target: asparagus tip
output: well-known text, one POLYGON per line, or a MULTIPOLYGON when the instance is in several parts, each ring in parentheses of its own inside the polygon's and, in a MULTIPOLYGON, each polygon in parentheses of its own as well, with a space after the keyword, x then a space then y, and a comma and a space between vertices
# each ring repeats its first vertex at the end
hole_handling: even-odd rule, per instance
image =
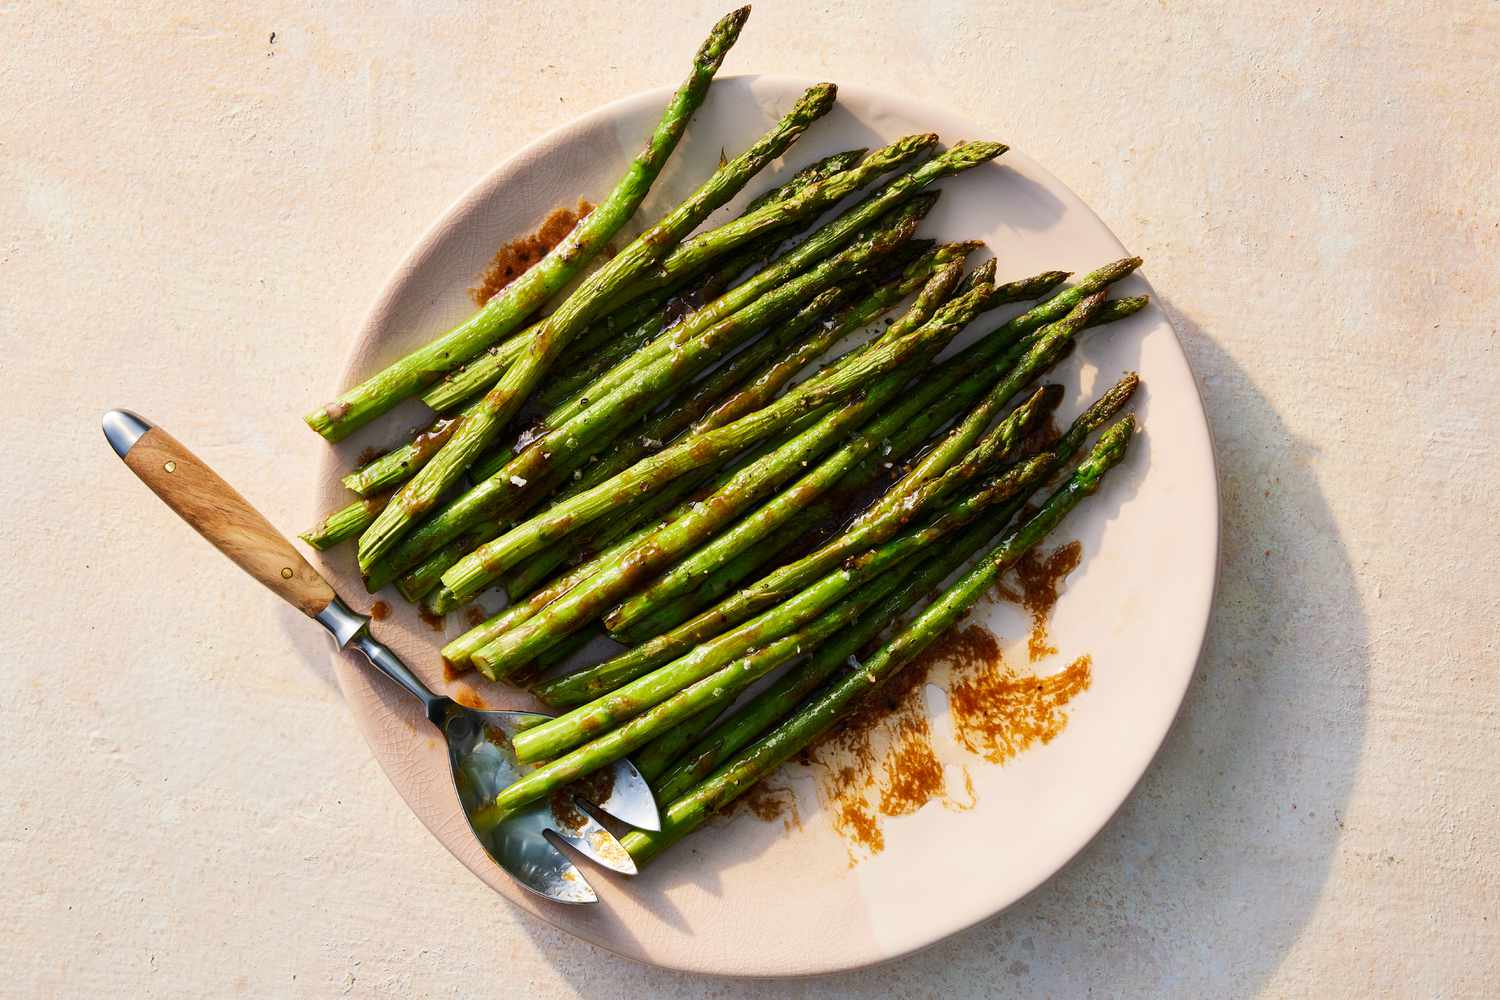
POLYGON ((835 103, 837 96, 837 85, 831 82, 822 82, 815 84, 806 91, 798 103, 804 106, 804 111, 816 115, 821 115, 827 112, 835 103))
POLYGON ((750 6, 746 5, 729 12, 717 22, 697 53, 697 61, 701 64, 715 68, 722 63, 724 57, 737 40, 741 30, 750 15, 750 6))

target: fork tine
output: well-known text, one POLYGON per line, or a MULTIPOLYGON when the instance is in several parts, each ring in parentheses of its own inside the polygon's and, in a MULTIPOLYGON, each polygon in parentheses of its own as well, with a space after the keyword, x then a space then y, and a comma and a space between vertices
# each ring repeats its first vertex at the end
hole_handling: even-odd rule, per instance
POLYGON ((656 801, 645 779, 628 759, 620 759, 604 771, 612 776, 608 795, 591 797, 587 799, 603 812, 625 823, 643 830, 654 832, 660 831, 660 820, 656 801))
POLYGON ((587 812, 582 799, 573 798, 573 809, 560 808, 557 802, 552 802, 552 813, 560 821, 551 828, 552 833, 573 848, 603 867, 628 875, 636 875, 638 870, 630 855, 614 835, 587 812))
POLYGON ((486 846, 497 863, 509 874, 525 887, 548 898, 565 903, 597 903, 598 897, 578 867, 543 834, 555 824, 551 809, 541 804, 509 818, 493 830, 486 846))

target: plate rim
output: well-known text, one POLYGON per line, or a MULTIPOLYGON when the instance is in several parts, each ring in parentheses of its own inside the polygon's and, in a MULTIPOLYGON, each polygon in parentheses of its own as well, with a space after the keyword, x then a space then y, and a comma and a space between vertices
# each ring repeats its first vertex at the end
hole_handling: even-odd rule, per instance
MULTIPOLYGON (((552 907, 495 888, 444 839, 412 801, 372 734, 373 722, 346 683, 346 672, 364 672, 351 655, 332 650, 335 678, 360 733, 386 777, 416 817, 456 859, 501 896, 567 934, 633 962, 674 971, 728 978, 810 978, 882 965, 925 950, 1020 903, 1069 865, 1104 831, 1138 787, 1180 719, 1187 692, 1200 666, 1212 617, 1218 601, 1223 559, 1223 497, 1218 448, 1198 372, 1194 369, 1180 333, 1166 308, 1160 310, 1187 370, 1206 435, 1212 494, 1212 572, 1197 632, 1192 666, 1173 695, 1176 704, 1139 770, 1101 819, 1050 870, 1042 871, 1010 899, 985 912, 934 926, 930 921, 909 942, 865 959, 774 972, 712 969, 690 963, 666 961, 624 951, 604 937, 583 933, 579 927, 552 917, 552 907)), ((433 255, 449 232, 477 207, 499 195, 502 179, 518 162, 530 160, 567 141, 571 133, 582 132, 648 106, 659 107, 676 88, 666 85, 637 91, 596 106, 549 129, 502 158, 448 204, 420 234, 385 277, 371 306, 363 313, 349 341, 337 391, 357 381, 368 360, 361 355, 381 321, 398 301, 405 281, 433 255)), ((893 107, 914 119, 953 120, 968 122, 974 135, 989 135, 997 130, 973 127, 965 116, 927 101, 860 84, 838 84, 839 100, 893 107)), ((1083 212, 1113 242, 1122 257, 1130 252, 1097 212, 1046 166, 1012 145, 1005 156, 1020 159, 1050 182, 1052 191, 1066 197, 1071 208, 1083 212)), ((741 73, 718 76, 715 82, 801 90, 819 81, 814 78, 788 74, 741 73)), ((318 484, 343 469, 338 448, 328 447, 318 463, 318 484)), ((1141 270, 1135 275, 1145 284, 1160 308, 1161 300, 1141 270)), ((325 567, 328 553, 313 552, 314 561, 325 567)))

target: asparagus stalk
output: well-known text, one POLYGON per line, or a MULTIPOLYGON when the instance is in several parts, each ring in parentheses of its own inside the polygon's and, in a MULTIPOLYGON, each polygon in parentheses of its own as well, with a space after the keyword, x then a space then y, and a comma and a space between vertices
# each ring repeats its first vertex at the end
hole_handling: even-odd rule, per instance
MULTIPOLYGON (((766 352, 761 350, 795 338, 800 326, 795 322, 743 352, 699 386, 686 402, 665 412, 630 442, 620 446, 557 495, 561 501, 614 475, 671 436, 686 421, 701 413, 702 405, 720 404, 693 424, 693 431, 710 429, 769 402, 792 375, 848 333, 863 326, 904 297, 932 267, 960 260, 977 245, 964 243, 940 247, 910 264, 900 279, 879 287, 841 312, 839 319, 754 376, 743 388, 721 401, 716 399, 766 352)), ((687 476, 620 513, 594 543, 607 546, 629 533, 634 541, 653 529, 646 526, 670 510, 669 521, 685 512, 675 509, 679 499, 699 486, 698 476, 687 476)), ((436 587, 443 572, 472 548, 500 533, 499 524, 481 537, 467 536, 456 545, 448 545, 398 580, 398 586, 407 599, 418 600, 436 587)), ((572 554, 574 539, 564 539, 526 561, 504 585, 513 605, 551 575, 572 554)), ((463 602, 454 592, 441 587, 426 603, 433 613, 445 613, 463 602)), ((704 479, 713 472, 712 465, 699 472, 704 479)), ((557 485, 556 469, 547 491, 557 485)), ((457 658, 467 666, 467 651, 457 658)), ((519 619, 508 615, 507 627, 519 619)), ((476 628, 489 629, 494 619, 476 628)), ((568 574, 575 584, 582 577, 568 574)))
MULTIPOLYGON (((860 517, 843 536, 797 565, 818 566, 807 579, 814 577, 848 553, 868 546, 867 539, 890 533, 940 494, 936 491, 921 492, 923 486, 949 469, 973 444, 1016 393, 1056 359, 1064 346, 1103 303, 1101 294, 1086 300, 1053 326, 1052 349, 1044 351, 1040 343, 1010 373, 999 379, 980 403, 883 496, 883 500, 860 517)), ((645 591, 631 598, 605 620, 606 627, 618 638, 633 634, 629 627, 671 599, 690 590, 698 580, 765 537, 792 516, 810 481, 821 475, 827 490, 868 454, 852 452, 840 463, 808 473, 796 486, 676 566, 645 591)), ((1040 389, 1031 408, 1020 407, 1012 421, 1001 422, 983 459, 959 468, 972 478, 999 447, 1013 452, 1032 417, 1040 412, 1040 389)), ((960 484, 960 478, 950 476, 946 481, 949 492, 960 484)), ((771 593, 784 584, 763 582, 771 593)))
MULTIPOLYGON (((918 566, 903 581, 897 569, 867 586, 889 585, 889 593, 868 609, 852 627, 821 647, 807 663, 790 671, 736 710, 665 769, 653 766, 660 780, 648 776, 659 802, 674 802, 729 758, 791 712, 797 704, 903 613, 964 563, 980 547, 1009 521, 1026 497, 1019 496, 956 535, 952 543, 918 566)), ((1072 459, 1086 438, 1111 418, 1132 395, 1139 380, 1129 373, 1080 415, 1054 445, 1045 478, 1072 459)))
MULTIPOLYGON (((734 195, 753 175, 792 144, 810 124, 831 109, 836 91, 830 83, 812 87, 777 125, 737 158, 724 164, 688 198, 591 275, 540 326, 525 349, 489 392, 470 408, 441 450, 405 485, 360 538, 357 551, 361 569, 366 571, 427 513, 481 451, 491 443, 522 404, 563 347, 599 314, 602 306, 644 274, 712 212, 734 195)), ((685 117, 663 121, 637 162, 646 181, 640 195, 659 171, 687 125, 685 117)))
MULTIPOLYGON (((612 476, 655 449, 713 406, 772 351, 793 343, 846 293, 842 288, 831 288, 819 294, 773 335, 768 336, 738 354, 701 384, 685 388, 685 398, 674 402, 625 440, 616 443, 610 454, 560 493, 554 493, 567 478, 568 468, 551 468, 538 492, 562 499, 612 476)), ((499 533, 499 525, 486 536, 470 538, 465 545, 447 546, 398 580, 398 587, 409 600, 419 600, 440 584, 441 574, 468 551, 499 533)), ((465 599, 443 587, 427 601, 430 611, 441 615, 461 605, 465 599)), ((830 328, 825 325, 813 338, 792 348, 793 357, 811 351, 821 355, 830 328)), ((756 388, 768 388, 773 396, 779 384, 765 384, 765 378, 756 378, 756 388)), ((542 579, 551 572, 547 565, 538 565, 542 579)), ((777 368, 774 364, 766 374, 776 374, 777 368)))
MULTIPOLYGON (((467 669, 472 653, 536 613, 597 571, 598 565, 610 565, 657 527, 653 513, 647 525, 600 553, 595 560, 568 572, 533 594, 519 589, 510 593, 514 604, 451 642, 443 650, 444 660, 457 669, 467 669), (529 594, 525 601, 516 600, 523 594, 529 594)), ((674 654, 658 658, 636 657, 636 650, 610 661, 536 687, 534 694, 557 708, 572 708, 670 660, 674 654), (624 664, 620 673, 609 673, 609 667, 617 663, 624 664)), ((1123 382, 1112 393, 1123 393, 1113 408, 1100 410, 1100 405, 1107 402, 1108 396, 1077 421, 1056 447, 1059 451, 1071 439, 1073 445, 1064 454, 1064 460, 1071 456, 1082 440, 1115 412, 1134 387, 1134 375, 1129 382, 1123 382), (1091 414, 1094 421, 1086 423, 1091 414)), ((925 423, 931 411, 924 411, 907 421, 903 428, 907 435, 891 439, 898 443, 891 456, 898 456, 925 439, 954 413, 950 410, 933 423, 925 423)), ((1146 304, 1145 296, 1108 301, 1095 317, 1094 325, 1116 321, 1134 313, 1146 304)), ((1105 267, 1080 282, 1079 288, 1104 286, 1100 276, 1105 267)), ((811 528, 805 523, 790 522, 786 527, 791 538, 811 528)), ((818 523, 830 516, 828 511, 814 511, 813 523, 818 523)), ((748 566, 735 579, 744 579, 757 564, 748 560, 748 566)), ((984 383, 972 377, 966 384, 975 384, 975 394, 984 383)), ((872 477, 877 465, 867 460, 867 470, 872 477)), ((972 399, 972 393, 954 393, 962 399, 972 399)), ((777 551, 789 538, 770 547, 777 551)), ((949 364, 964 360, 962 354, 949 364)), ((1071 300, 1077 303, 1077 295, 1070 295, 1071 300)))
MULTIPOLYGON (((621 311, 611 312, 567 348, 559 363, 567 373, 552 380, 535 398, 547 410, 572 396, 610 366, 600 363, 612 355, 616 361, 625 356, 666 326, 685 284, 696 279, 690 275, 641 297, 621 311)), ((437 412, 446 412, 492 385, 525 346, 524 333, 492 348, 440 382, 422 397, 437 412)), ((867 150, 857 149, 833 154, 797 171, 790 179, 752 200, 747 213, 773 202, 782 201, 814 182, 848 169, 858 162, 867 150)), ((737 253, 712 277, 724 285, 757 259, 775 248, 775 240, 768 237, 766 247, 747 246, 748 253, 737 253)))
MULTIPOLYGON (((538 439, 503 467, 423 526, 410 543, 420 558, 432 538, 441 544, 478 520, 476 513, 496 522, 541 496, 533 484, 549 474, 565 473, 583 463, 592 453, 617 434, 638 413, 641 402, 701 370, 719 354, 781 318, 822 291, 851 276, 872 261, 892 251, 911 235, 934 195, 922 195, 894 212, 895 217, 846 249, 767 293, 718 323, 674 355, 658 359, 604 397, 538 439)), ((470 597, 497 575, 498 569, 486 575, 481 567, 473 567, 464 588, 448 578, 462 562, 444 574, 444 584, 462 598, 470 597)), ((385 572, 370 571, 366 584, 374 591, 388 581, 391 569, 403 569, 405 548, 386 563, 385 572)))
MULTIPOLYGON (((673 726, 695 722, 703 713, 726 707, 751 683, 806 651, 815 648, 845 628, 882 595, 885 588, 864 587, 821 614, 808 618, 796 629, 746 651, 724 665, 651 705, 610 731, 588 740, 565 754, 535 769, 501 792, 492 804, 473 818, 482 830, 523 806, 545 796, 559 787, 669 734, 673 726)), ((546 723, 525 732, 535 734, 546 723)))
MULTIPOLYGON (((694 311, 590 385, 587 390, 561 407, 564 418, 630 376, 636 368, 677 350, 745 302, 764 293, 846 244, 853 234, 914 193, 938 179, 988 161, 1003 152, 1002 144, 970 143, 955 147, 893 180, 842 215, 830 221, 724 296, 694 311)), ((907 136, 873 153, 846 174, 837 175, 784 202, 768 205, 754 213, 772 221, 798 218, 807 207, 809 195, 818 195, 823 200, 810 202, 822 209, 839 200, 830 195, 847 193, 931 148, 938 140, 934 134, 907 136)), ((694 238, 694 242, 745 238, 751 231, 737 221, 694 238)))
MULTIPOLYGON (((895 180, 819 230, 758 274, 684 319, 674 332, 674 344, 685 343, 761 295, 847 244, 863 228, 910 195, 941 178, 978 166, 1002 154, 1007 147, 994 142, 969 142, 958 145, 895 180)), ((505 500, 503 492, 493 492, 494 484, 488 479, 421 527, 385 561, 390 564, 375 571, 361 563, 368 577, 388 581, 467 529, 494 516, 493 508, 505 500)), ((771 205, 761 211, 775 210, 784 206, 771 205)))
MULTIPOLYGON (((1102 276, 1126 274, 1133 261, 1123 261, 1094 272, 1072 289, 1011 321, 938 367, 899 408, 881 418, 883 426, 871 430, 889 438, 892 444, 890 456, 870 456, 838 482, 840 491, 853 492, 873 482, 879 472, 878 457, 895 464, 986 389, 992 376, 980 366, 988 363, 996 371, 1006 372, 1034 341, 1034 324, 1055 311, 1058 300, 1077 304, 1080 290, 1103 288, 1102 276), (1020 333, 1020 343, 1012 343, 1020 333)), ((803 537, 834 514, 833 505, 825 503, 806 509, 777 531, 778 544, 760 544, 744 550, 705 576, 697 577, 693 590, 665 603, 626 634, 633 642, 666 632, 725 594, 778 551, 787 540, 803 537)), ((1087 324, 1091 327, 1110 323, 1133 314, 1147 302, 1144 298, 1134 297, 1108 301, 1087 324)), ((580 692, 566 693, 568 686, 584 683, 584 678, 558 680, 559 691, 548 690, 544 697, 576 698, 580 692)), ((652 644, 624 653, 624 658, 641 663, 651 659, 652 644)))
MULTIPOLYGON (((629 585, 631 573, 644 574, 650 571, 641 558, 651 563, 668 558, 677 547, 690 544, 692 536, 713 530, 713 523, 728 519, 829 444, 881 405, 900 385, 886 385, 889 379, 882 381, 859 402, 824 417, 813 426, 787 434, 780 446, 770 449, 721 477, 717 487, 703 499, 676 506, 660 524, 650 524, 629 536, 627 545, 617 545, 566 577, 569 582, 566 601, 553 608, 550 603, 563 597, 554 586, 547 589, 546 609, 552 618, 546 631, 555 632, 565 620, 569 629, 583 623, 580 615, 597 608, 600 601, 608 602, 617 588, 629 585), (662 537, 671 528, 673 538, 662 537)), ((474 630, 488 636, 482 644, 467 645, 478 636, 461 637, 467 657, 497 641, 502 631, 514 628, 544 607, 535 597, 506 618, 503 629, 488 621, 474 630)), ((951 286, 952 280, 945 275, 934 278, 934 283, 951 286)), ((675 492, 670 485, 663 493, 669 498, 675 492)), ((922 300, 911 311, 928 308, 922 300)), ((540 645, 527 653, 540 652, 540 645)))
MULTIPOLYGON (((993 463, 998 464, 1016 455, 1026 435, 1061 398, 1061 386, 1040 387, 959 461, 956 455, 947 462, 953 467, 941 470, 943 452, 974 440, 966 433, 970 419, 960 424, 845 529, 811 553, 777 569, 713 610, 722 622, 733 623, 795 591, 844 559, 885 539, 947 497, 993 463)), ((652 595, 654 587, 632 598, 605 618, 605 625, 617 639, 627 631, 628 624, 653 608, 646 598, 652 595), (634 619, 626 618, 629 611, 637 613, 634 619)), ((696 560, 698 555, 737 535, 733 528, 657 581, 667 581, 696 560)), ((983 403, 970 412, 971 419, 985 409, 983 403)), ((663 591, 668 598, 680 593, 680 589, 663 591)), ((706 562, 712 568, 728 559, 706 562)), ((735 545, 735 554, 749 546, 735 545)))
MULTIPOLYGON (((552 544, 506 575, 503 584, 513 603, 530 594, 565 563, 591 551, 596 553, 632 531, 638 540, 641 526, 656 522, 663 512, 674 506, 675 498, 662 503, 663 494, 656 494, 648 502, 636 504, 624 518, 616 521, 599 537, 589 530, 552 544)), ((942 245, 910 266, 898 286, 883 286, 861 302, 848 307, 833 339, 835 343, 850 330, 873 322, 879 314, 916 289, 920 281, 931 275, 927 270, 960 261, 982 244, 966 242, 942 245)), ((779 363, 693 425, 694 433, 713 428, 765 405, 779 388, 780 368, 797 364, 795 357, 779 363)), ((580 482, 584 489, 605 478, 598 467, 580 482)), ((818 344, 810 343, 802 353, 811 358, 818 344)), ((677 482, 695 490, 697 484, 687 477, 677 482)), ((666 520, 680 516, 684 510, 671 510, 666 520)), ((571 488, 563 494, 564 498, 576 490, 571 488)), ((612 475, 618 468, 605 470, 612 475)))
POLYGON ((637 771, 652 784, 690 747, 712 728, 717 720, 723 715, 724 709, 721 704, 713 704, 696 715, 673 727, 655 738, 631 756, 637 771))
POLYGON ((661 757, 681 743, 682 748, 666 766, 656 761, 650 774, 643 772, 659 802, 670 802, 684 794, 736 752, 790 712, 796 705, 864 647, 948 573, 932 579, 936 566, 965 561, 993 534, 994 518, 988 517, 964 530, 936 554, 893 569, 865 585, 853 597, 869 596, 864 612, 818 647, 807 661, 793 667, 713 727, 711 732, 705 729, 696 741, 666 741, 678 731, 690 728, 685 724, 659 738, 661 757), (917 580, 927 581, 926 588, 918 589, 917 580))
POLYGON ((633 831, 621 840, 638 863, 643 863, 696 827, 827 730, 864 696, 916 657, 956 623, 1005 570, 1046 535, 1084 498, 1096 491, 1105 474, 1123 458, 1134 424, 1127 416, 1106 431, 1092 452, 1034 517, 1011 532, 858 669, 849 672, 809 700, 796 714, 734 757, 688 793, 672 801, 665 810, 660 832, 633 831))
MULTIPOLYGON (((549 582, 542 590, 531 592, 566 559, 567 549, 557 544, 527 561, 507 586, 512 605, 446 645, 443 650, 444 662, 456 669, 468 668, 472 654, 598 572, 600 568, 618 563, 631 548, 660 527, 687 513, 687 508, 676 509, 658 525, 658 515, 675 501, 668 491, 652 495, 651 502, 637 509, 635 516, 615 525, 615 533, 602 541, 604 545, 614 538, 624 539, 601 551, 596 558, 549 582)), ((885 336, 899 336, 925 321, 938 306, 948 279, 946 275, 931 282, 913 306, 889 328, 885 336)), ((892 301, 889 285, 849 309, 848 323, 869 324, 892 301)), ((941 247, 931 256, 933 266, 959 262, 979 245, 964 242, 941 247)), ((920 260, 908 269, 898 290, 900 298, 908 294, 922 274, 920 260)), ((931 427, 921 433, 924 438, 931 427)))
POLYGON ((550 759, 664 701, 750 651, 771 644, 808 624, 868 581, 931 547, 982 513, 987 508, 1008 499, 1035 483, 1047 460, 1039 455, 964 496, 927 525, 912 529, 852 559, 764 613, 700 645, 661 668, 624 685, 600 699, 517 734, 512 745, 521 762, 550 759))
POLYGON ((356 536, 369 524, 388 501, 388 495, 357 500, 343 508, 330 514, 316 526, 298 536, 316 550, 325 551, 340 543, 356 536))
MULTIPOLYGON (((627 468, 646 455, 659 449, 722 402, 733 389, 777 360, 777 355, 788 352, 793 359, 822 346, 813 357, 819 356, 829 345, 828 332, 839 325, 829 313, 848 293, 847 288, 834 286, 821 291, 788 321, 731 358, 701 382, 683 386, 680 399, 669 402, 661 412, 647 419, 641 428, 626 441, 618 442, 608 455, 557 498, 562 499, 605 480, 627 468)), ((781 377, 781 385, 795 373, 795 369, 781 377)), ((781 367, 771 367, 772 375, 781 375, 781 367)), ((701 338, 694 345, 702 345, 705 339, 701 338)))
MULTIPOLYGON (((447 413, 471 403, 492 385, 523 352, 540 326, 539 320, 503 342, 488 349, 459 368, 447 374, 423 394, 422 399, 434 412, 447 413)), ((604 347, 626 337, 637 326, 649 321, 668 307, 673 290, 663 289, 654 294, 642 297, 622 309, 603 316, 569 344, 560 357, 559 366, 566 369, 604 347)))
POLYGON ((691 684, 614 729, 528 773, 498 795, 493 803, 470 817, 478 829, 485 830, 520 807, 551 794, 556 789, 642 747, 672 738, 674 729, 696 726, 704 715, 721 711, 751 683, 825 641, 852 622, 876 597, 866 587, 796 631, 750 651, 702 679, 691 684))
POLYGON ((732 221, 686 240, 666 257, 654 272, 646 275, 627 292, 632 295, 673 282, 681 276, 697 273, 722 252, 724 246, 758 245, 768 238, 777 242, 786 237, 788 224, 810 220, 881 175, 911 160, 936 144, 937 136, 929 133, 903 137, 873 152, 849 169, 808 184, 781 201, 770 201, 732 221))
POLYGON ((750 10, 744 6, 720 20, 696 54, 690 75, 674 96, 650 141, 607 197, 550 252, 468 320, 306 416, 307 424, 330 441, 339 440, 431 382, 434 376, 468 360, 510 332, 583 269, 634 212, 684 130, 689 117, 703 102, 713 77, 736 40, 750 10))
MULTIPOLYGON (((415 435, 411 441, 393 450, 344 477, 343 485, 362 497, 405 482, 423 466, 451 436, 458 423, 458 417, 441 417, 415 435)), ((642 315, 632 306, 624 317, 618 313, 604 318, 565 354, 558 364, 569 371, 553 382, 549 389, 577 377, 579 386, 590 383, 601 370, 568 355, 595 337, 615 334, 608 347, 629 353, 665 325, 672 306, 664 301, 670 294, 664 292, 661 303, 649 298, 640 302, 663 307, 646 310, 651 315, 642 315)), ((497 348, 493 348, 458 372, 451 374, 425 396, 423 401, 439 413, 489 387, 515 356, 512 345, 536 330, 533 326, 497 348)), ((477 481, 490 477, 516 456, 516 447, 494 449, 477 459, 469 474, 477 481)), ((732 276, 743 270, 743 261, 731 264, 723 273, 709 276, 700 287, 710 294, 717 294, 732 276)), ((541 429, 561 423, 559 412, 550 412, 538 422, 541 429)), ((837 154, 819 162, 837 161, 846 154, 837 154)), ((547 392, 538 393, 538 401, 546 406, 547 392)), ((538 431, 535 427, 528 433, 534 438, 538 431)))
MULTIPOLYGON (((557 497, 562 500, 613 476, 686 429, 696 434, 726 424, 771 402, 790 379, 849 334, 864 327, 917 288, 938 268, 958 264, 970 245, 930 249, 913 261, 894 279, 881 284, 825 321, 809 338, 799 339, 808 327, 796 321, 747 348, 697 386, 686 399, 652 419, 634 441, 615 450, 557 497)), ((846 289, 836 288, 819 296, 819 300, 846 289)))
MULTIPOLYGON (((536 692, 545 702, 560 706, 598 695, 661 664, 762 607, 778 593, 769 588, 738 593, 688 621, 609 660, 545 684, 536 692)), ((914 414, 900 406, 865 429, 855 440, 829 456, 802 481, 753 514, 735 540, 763 538, 795 517, 806 495, 802 489, 826 491, 873 451, 875 444, 896 433, 914 414)), ((1105 293, 1102 288, 1076 303, 1065 318, 1047 326, 1029 346, 1024 340, 1002 356, 994 368, 1004 374, 999 387, 1010 394, 1051 365, 1066 348, 1076 330, 1098 311, 1105 293)), ((992 375, 975 371, 968 381, 976 383, 972 394, 954 392, 955 384, 963 385, 956 373, 970 371, 975 359, 991 358, 997 350, 997 337, 1010 336, 996 332, 947 364, 948 371, 926 379, 926 388, 913 394, 912 405, 949 395, 972 398, 989 386, 992 375)), ((533 626, 530 622, 492 642, 491 646, 519 644, 533 626)), ((486 657, 493 650, 488 646, 480 654, 486 657)), ((743 543, 735 551, 745 551, 743 543)))
MULTIPOLYGON (((944 307, 931 321, 913 333, 860 352, 823 371, 770 406, 717 429, 688 437, 634 468, 675 452, 686 463, 747 427, 773 429, 777 409, 789 413, 806 412, 846 393, 840 386, 866 386, 863 399, 830 412, 803 433, 739 471, 710 498, 638 544, 632 551, 547 607, 539 615, 492 641, 471 658, 488 676, 500 676, 591 619, 669 562, 703 541, 749 505, 788 478, 884 406, 911 376, 905 371, 883 378, 879 377, 916 353, 936 353, 986 305, 993 287, 985 285, 944 307)), ((454 579, 462 562, 444 575, 444 585, 461 590, 454 579)))
MULTIPOLYGON (((801 197, 769 202, 751 216, 775 221, 769 236, 756 236, 760 231, 731 223, 695 238, 704 248, 700 257, 712 256, 747 240, 752 242, 702 282, 687 302, 706 302, 675 323, 669 313, 652 317, 624 339, 610 367, 553 405, 551 392, 539 400, 552 408, 543 426, 558 426, 619 387, 642 367, 679 348, 755 297, 738 288, 727 300, 721 294, 733 278, 750 267, 763 263, 786 235, 849 192, 922 153, 937 141, 934 135, 906 137, 874 153, 849 170, 804 186, 801 197)), ((809 264, 839 248, 847 237, 847 230, 829 225, 810 241, 796 252, 809 264)), ((773 290, 776 284, 763 272, 751 279, 759 295, 773 290)), ((669 259, 661 265, 657 278, 684 270, 669 259)), ((787 268, 784 261, 777 270, 787 279, 803 268, 787 268)), ((696 257, 688 272, 693 272, 703 263, 696 257)), ((638 289, 650 283, 644 278, 631 288, 638 289)))
POLYGON ((360 497, 368 497, 402 483, 436 453, 452 434, 457 422, 454 418, 439 418, 413 436, 409 442, 391 450, 344 476, 342 480, 343 485, 360 497))

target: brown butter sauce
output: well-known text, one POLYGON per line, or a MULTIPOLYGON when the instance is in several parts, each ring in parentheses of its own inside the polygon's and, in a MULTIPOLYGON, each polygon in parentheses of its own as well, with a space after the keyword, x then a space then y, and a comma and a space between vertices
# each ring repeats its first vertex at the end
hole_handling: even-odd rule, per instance
POLYGON ((594 208, 589 202, 580 199, 575 209, 560 208, 552 210, 534 233, 509 242, 500 248, 480 276, 476 286, 469 289, 470 297, 476 305, 482 306, 518 276, 534 265, 567 236, 581 218, 594 208))
MULTIPOLYGON (((955 741, 966 750, 991 763, 1002 764, 1039 743, 1046 744, 1063 731, 1069 718, 1063 707, 1092 683, 1092 658, 1082 655, 1058 673, 1043 677, 1016 671, 1005 662, 1001 640, 981 624, 960 622, 899 673, 847 719, 800 757, 803 765, 814 765, 820 798, 829 808, 835 830, 847 841, 851 866, 885 848, 881 817, 909 815, 933 800, 958 811, 972 808, 977 798, 968 768, 958 768, 963 787, 957 795, 951 792, 943 764, 935 750, 923 692, 937 670, 946 668, 945 684, 955 741)), ((1014 569, 1014 588, 998 583, 996 596, 1024 607, 1032 618, 1027 657, 1032 663, 1057 651, 1047 643, 1047 627, 1064 578, 1080 563, 1081 547, 1076 540, 1044 554, 1033 550, 1014 569)), ((786 805, 766 811, 752 806, 747 810, 764 819, 786 818, 786 805)), ((771 802, 789 801, 795 811, 795 799, 789 795, 771 802)))
POLYGON ((1082 545, 1075 540, 1045 554, 1036 549, 1028 550, 1012 570, 1020 590, 1007 586, 1003 578, 994 585, 993 592, 999 599, 1022 606, 1031 615, 1031 629, 1028 639, 1028 658, 1033 663, 1057 652, 1056 648, 1048 643, 1048 625, 1059 596, 1061 582, 1081 563, 1082 545))

